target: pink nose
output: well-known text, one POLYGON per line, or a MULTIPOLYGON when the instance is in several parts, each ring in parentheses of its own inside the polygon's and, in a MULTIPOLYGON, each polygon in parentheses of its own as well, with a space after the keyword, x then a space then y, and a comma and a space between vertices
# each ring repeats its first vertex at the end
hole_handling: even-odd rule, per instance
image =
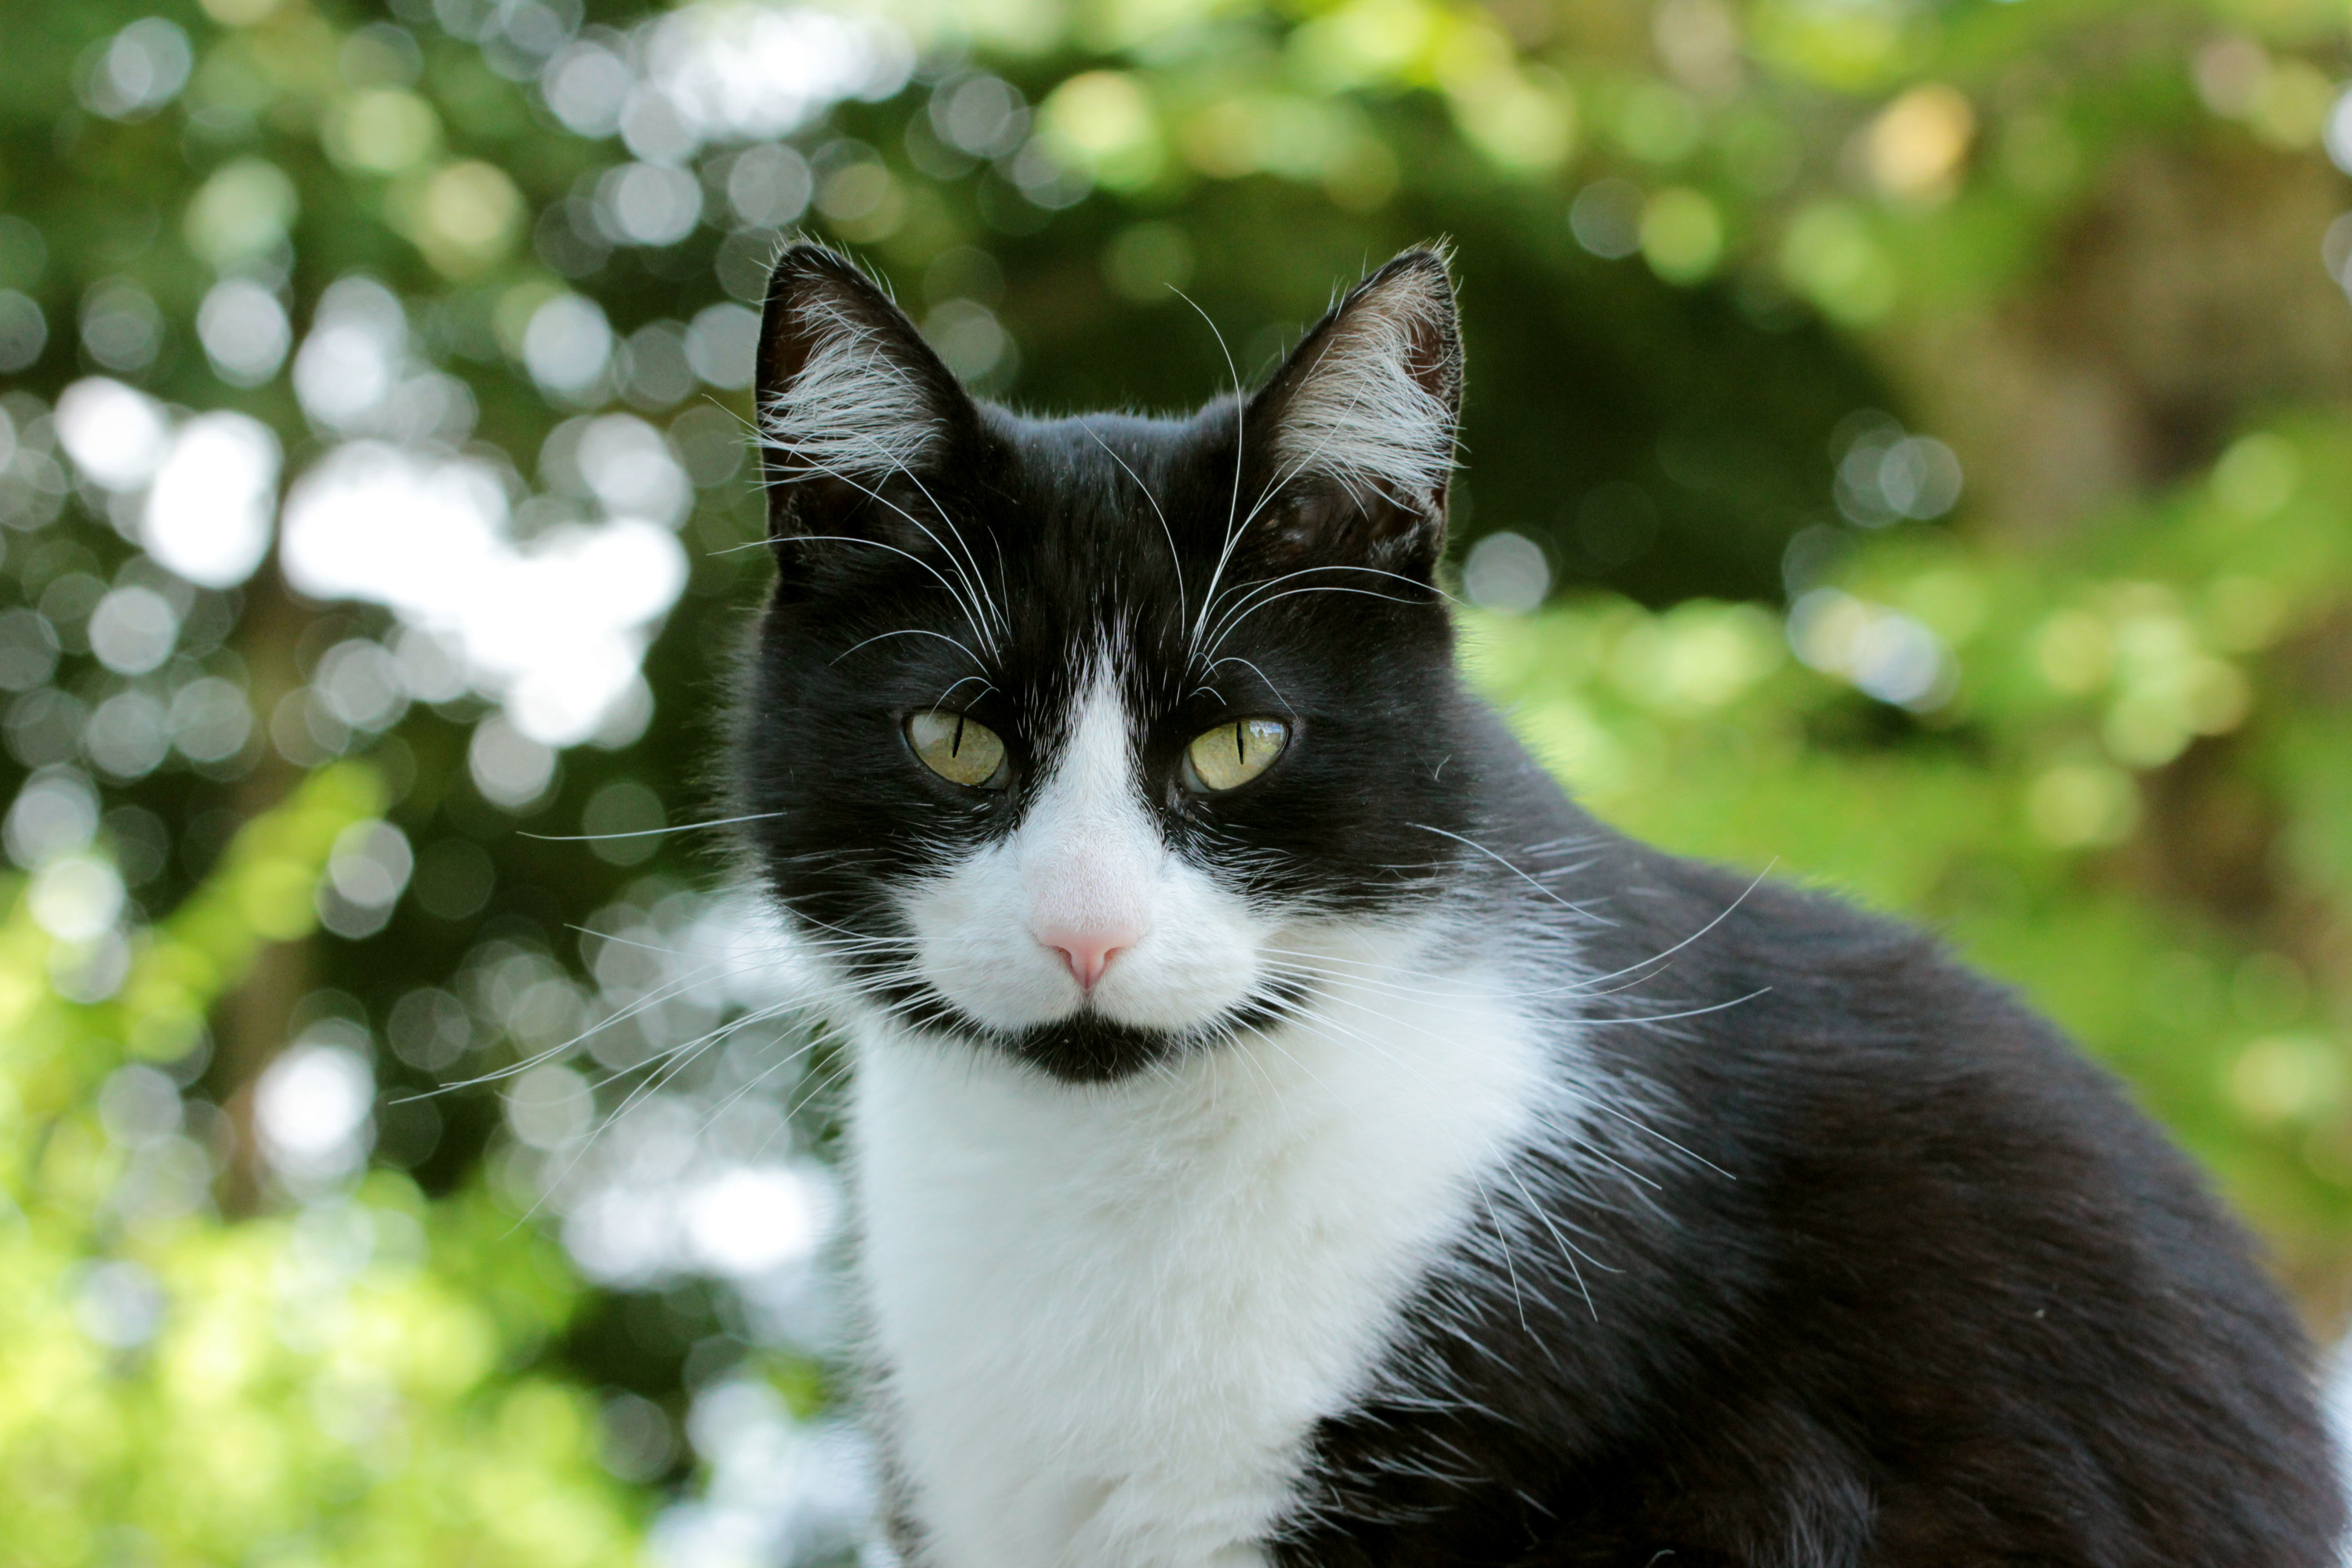
POLYGON ((1136 942, 1138 933, 1126 930, 1076 931, 1055 927, 1039 934, 1042 944, 1061 953, 1068 969, 1083 989, 1090 992, 1104 973, 1112 959, 1136 942))

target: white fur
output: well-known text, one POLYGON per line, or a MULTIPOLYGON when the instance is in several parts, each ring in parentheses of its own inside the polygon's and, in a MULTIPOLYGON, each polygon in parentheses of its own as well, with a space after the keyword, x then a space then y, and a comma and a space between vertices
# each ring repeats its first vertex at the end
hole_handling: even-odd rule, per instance
POLYGON ((1208 1024, 1272 966, 1325 976, 1308 1014, 1103 1086, 1066 1085, 975 1042, 916 1034, 878 1015, 856 1023, 851 1159, 865 1238, 860 1261, 893 1446, 923 1538, 924 1568, 1260 1568, 1267 1532, 1292 1509, 1311 1427, 1365 1393, 1410 1290, 1505 1181, 1498 1166, 1560 1110, 1542 1034, 1509 999, 1498 964, 1454 956, 1437 925, 1339 927, 1254 911, 1162 847, 1140 799, 1124 713, 1108 679, 1097 679, 1079 705, 1061 759, 1012 842, 950 871, 908 901, 924 974, 967 1013, 1003 1028, 1064 1018, 1089 1001, 1034 931, 1062 915, 1136 921, 1142 938, 1113 963, 1090 1001, 1114 1017, 1178 1027, 1208 1024))
MULTIPOLYGON (((1541 1043, 1487 973, 1417 976, 1423 995, 1341 984, 1311 1022, 1238 1041, 1102 1089, 1067 1087, 960 1042, 917 1040, 878 1025, 859 1032, 853 1115, 854 1162, 864 1227, 862 1267, 900 1461, 935 1568, 1252 1568, 1265 1560, 1258 1544, 1290 1506, 1311 1426, 1362 1394, 1411 1286, 1474 1215, 1496 1168, 1527 1135, 1546 1091, 1541 1043)), ((1415 975, 1408 940, 1397 937, 1393 973, 1415 975)))
POLYGON ((761 409, 762 443, 785 453, 793 469, 827 474, 857 482, 875 482, 902 468, 911 471, 936 454, 946 437, 939 413, 910 373, 886 352, 877 332, 851 317, 837 302, 818 296, 798 305, 799 324, 816 340, 799 371, 761 409))
POLYGON ((1325 474, 1358 496, 1370 489, 1423 505, 1444 485, 1453 467, 1454 437, 1453 414, 1444 400, 1413 375, 1411 363, 1415 333, 1451 309, 1443 280, 1416 268, 1402 272, 1345 310, 1284 408, 1276 436, 1276 452, 1285 471, 1325 474))

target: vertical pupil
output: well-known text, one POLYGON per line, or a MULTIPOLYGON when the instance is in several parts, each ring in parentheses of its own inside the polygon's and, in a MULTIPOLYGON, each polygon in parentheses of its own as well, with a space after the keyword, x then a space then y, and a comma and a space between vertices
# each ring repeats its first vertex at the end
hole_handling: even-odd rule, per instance
POLYGON ((951 740, 950 750, 951 758, 960 756, 961 743, 964 731, 965 716, 961 712, 957 715, 956 727, 951 740))
POLYGON ((1237 766, 1245 765, 1246 760, 1245 752, 1246 747, 1244 727, 1237 721, 1234 726, 1235 740, 1236 760, 1237 766))

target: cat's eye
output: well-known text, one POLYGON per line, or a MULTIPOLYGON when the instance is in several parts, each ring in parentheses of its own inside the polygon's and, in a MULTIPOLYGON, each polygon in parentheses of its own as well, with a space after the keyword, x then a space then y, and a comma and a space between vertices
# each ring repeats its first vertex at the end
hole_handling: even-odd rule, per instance
POLYGON ((934 710, 912 713, 906 721, 907 739, 919 759, 936 774, 961 786, 989 789, 1003 788, 1010 776, 1003 742, 994 731, 962 713, 934 710))
POLYGON ((1288 742, 1288 727, 1282 721, 1270 718, 1247 718, 1223 723, 1197 736, 1187 749, 1184 764, 1187 784, 1208 793, 1232 790, 1261 775, 1283 752, 1288 742))

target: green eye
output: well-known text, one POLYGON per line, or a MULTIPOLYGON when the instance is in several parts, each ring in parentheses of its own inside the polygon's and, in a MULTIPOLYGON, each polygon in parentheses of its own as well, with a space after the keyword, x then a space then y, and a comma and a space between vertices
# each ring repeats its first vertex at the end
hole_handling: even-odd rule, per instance
POLYGON ((1269 718, 1251 718, 1226 722, 1201 734, 1191 742, 1185 756, 1186 783, 1193 788, 1212 792, 1232 790, 1263 773, 1287 746, 1288 728, 1282 721, 1269 718))
POLYGON ((908 742, 919 759, 935 773, 958 784, 976 788, 1002 789, 1009 780, 1004 744, 995 732, 964 714, 936 710, 912 714, 905 723, 908 742))

